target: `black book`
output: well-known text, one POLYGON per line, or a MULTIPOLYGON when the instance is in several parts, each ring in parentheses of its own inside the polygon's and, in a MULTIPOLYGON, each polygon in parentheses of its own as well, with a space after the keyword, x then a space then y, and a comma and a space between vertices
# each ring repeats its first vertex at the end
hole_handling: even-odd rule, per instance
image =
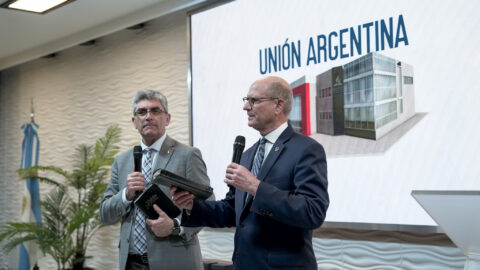
POLYGON ((151 184, 142 192, 134 202, 136 207, 137 207, 150 219, 157 219, 159 216, 153 207, 154 203, 165 212, 172 219, 176 217, 181 213, 180 209, 176 207, 167 195, 155 184, 151 184))
POLYGON ((195 195, 195 197, 201 200, 204 200, 208 198, 213 194, 213 190, 210 186, 206 185, 190 180, 166 170, 161 169, 154 172, 153 177, 153 182, 164 185, 168 187, 174 186, 180 189, 186 190, 195 195))

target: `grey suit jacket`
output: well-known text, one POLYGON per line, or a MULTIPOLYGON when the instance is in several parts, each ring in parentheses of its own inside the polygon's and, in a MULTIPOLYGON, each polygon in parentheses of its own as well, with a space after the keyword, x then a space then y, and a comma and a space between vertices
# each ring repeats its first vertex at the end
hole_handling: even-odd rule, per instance
MULTIPOLYGON (((110 225, 121 221, 121 229, 119 245, 119 269, 125 269, 129 248, 131 232, 135 218, 135 212, 138 209, 132 205, 125 207, 122 201, 122 191, 126 186, 127 175, 133 172, 133 148, 116 157, 111 170, 111 178, 100 206, 100 220, 106 225, 110 225)), ((182 237, 178 236, 169 236, 168 239, 156 237, 147 226, 147 250, 150 269, 203 269, 201 254, 198 239, 196 235, 202 228, 190 228, 184 227, 185 234, 182 237)), ((191 180, 196 181, 209 185, 209 179, 207 175, 205 163, 202 159, 200 151, 196 148, 190 147, 180 143, 167 136, 158 154, 157 161, 153 169, 165 169, 191 180)), ((169 189, 161 185, 160 188, 170 197, 169 189)))

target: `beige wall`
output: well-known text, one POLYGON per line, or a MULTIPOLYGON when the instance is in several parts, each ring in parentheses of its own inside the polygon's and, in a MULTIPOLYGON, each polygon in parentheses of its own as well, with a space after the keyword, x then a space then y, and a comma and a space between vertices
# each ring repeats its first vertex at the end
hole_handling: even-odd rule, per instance
MULTIPOLYGON (((124 30, 100 39, 92 46, 77 46, 61 52, 54 58, 40 59, 2 71, 0 75, 0 208, 0 223, 19 220, 20 200, 25 184, 18 181, 14 170, 19 167, 23 134, 20 128, 22 124, 29 121, 31 97, 34 101, 35 119, 40 127, 38 131, 40 140, 40 165, 55 165, 71 170, 73 149, 79 144, 91 144, 105 132, 107 126, 116 123, 120 125, 122 132, 121 152, 139 142, 139 137, 131 123, 131 101, 135 91, 145 88, 161 90, 168 98, 172 120, 167 132, 181 142, 188 143, 189 139, 187 72, 188 67, 186 14, 184 12, 157 19, 147 24, 143 30, 124 30)), ((104 227, 91 242, 87 254, 95 257, 87 261, 88 266, 98 269, 117 269, 119 225, 104 227)), ((0 251, 0 269, 17 269, 18 257, 15 251, 8 255, 0 251)), ((39 261, 40 269, 56 269, 54 261, 47 256, 39 261)), ((46 184, 41 184, 41 198, 50 190, 46 184)))

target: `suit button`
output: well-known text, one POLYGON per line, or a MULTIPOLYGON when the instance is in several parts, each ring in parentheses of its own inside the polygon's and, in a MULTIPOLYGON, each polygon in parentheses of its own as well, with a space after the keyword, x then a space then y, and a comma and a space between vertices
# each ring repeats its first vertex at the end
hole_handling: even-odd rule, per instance
POLYGON ((244 223, 240 223, 239 225, 241 229, 242 228, 244 227, 244 223))

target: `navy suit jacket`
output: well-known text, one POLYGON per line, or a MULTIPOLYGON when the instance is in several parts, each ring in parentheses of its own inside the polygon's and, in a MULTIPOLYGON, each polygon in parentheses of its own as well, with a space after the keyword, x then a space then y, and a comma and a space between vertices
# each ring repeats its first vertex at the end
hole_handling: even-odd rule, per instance
MULTIPOLYGON (((226 198, 220 201, 207 201, 201 202, 195 201, 190 217, 186 220, 185 226, 229 227, 236 226, 234 242, 234 251, 232 259, 235 269, 318 269, 312 246, 312 230, 322 225, 329 204, 326 156, 323 148, 319 143, 307 136, 295 132, 289 125, 276 141, 264 162, 257 177, 261 181, 255 197, 245 202, 246 191, 238 190, 233 194, 227 194, 226 198)), ((250 169, 258 146, 258 142, 243 153, 240 164, 250 169)))

